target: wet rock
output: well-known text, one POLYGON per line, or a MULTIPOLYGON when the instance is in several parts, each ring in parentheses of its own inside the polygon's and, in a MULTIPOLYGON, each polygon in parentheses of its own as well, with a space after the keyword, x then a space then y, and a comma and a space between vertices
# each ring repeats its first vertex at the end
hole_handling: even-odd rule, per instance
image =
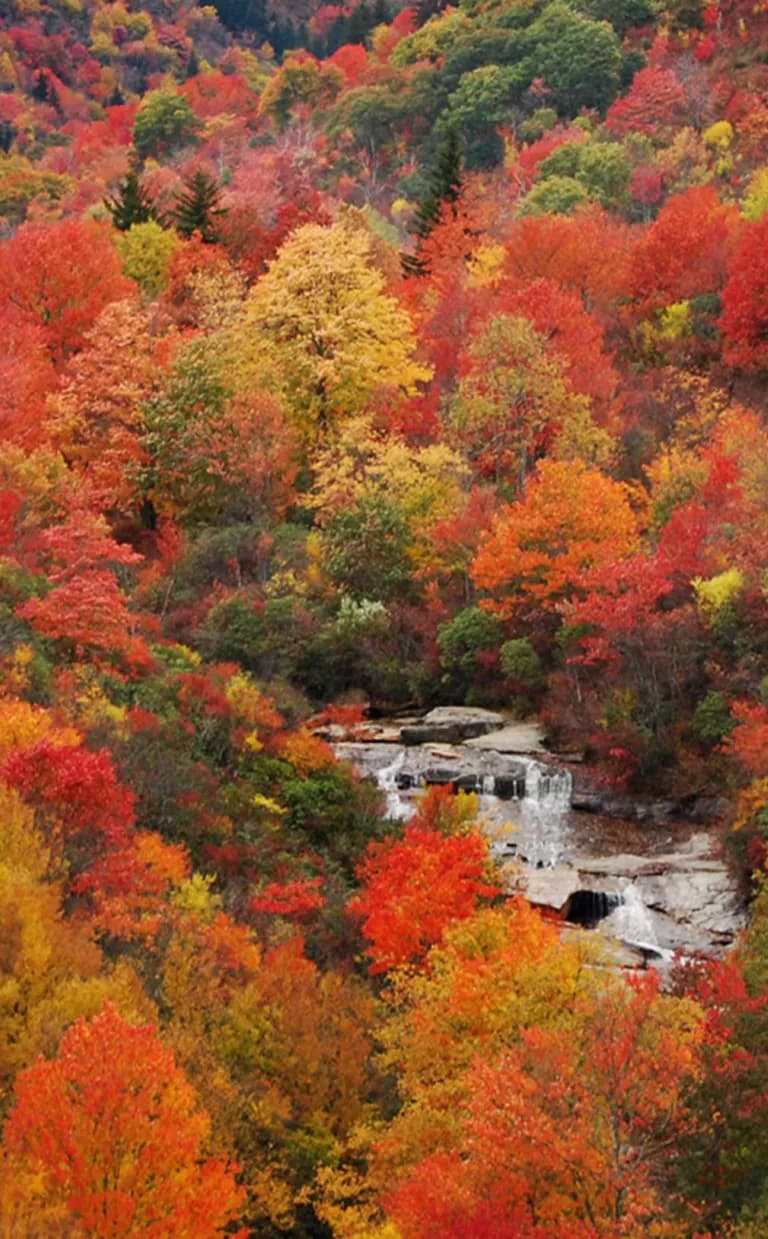
POLYGON ((441 767, 429 767, 424 771, 423 780, 425 784, 431 786, 435 785, 439 786, 443 786, 456 783, 461 776, 461 772, 455 768, 441 767))
POLYGON ((524 892, 527 899, 536 906, 548 908, 558 911, 565 906, 571 895, 580 888, 580 878, 578 872, 569 865, 559 865, 544 869, 526 872, 524 879, 524 892))
POLYGON ((461 791, 475 793, 480 790, 480 780, 477 775, 469 773, 460 775, 454 782, 457 791, 461 791))
POLYGON ((493 793, 499 800, 523 799, 526 791, 526 781, 524 769, 520 769, 506 773, 499 773, 493 776, 493 793))

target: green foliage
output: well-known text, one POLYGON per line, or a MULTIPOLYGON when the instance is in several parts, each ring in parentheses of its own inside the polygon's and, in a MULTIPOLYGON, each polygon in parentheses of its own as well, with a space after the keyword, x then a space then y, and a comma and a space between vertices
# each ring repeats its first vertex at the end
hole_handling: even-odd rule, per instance
POLYGON ((140 158, 160 158, 195 140, 200 128, 200 123, 188 101, 177 94, 164 90, 154 90, 145 96, 136 117, 133 132, 133 141, 140 158))
POLYGON ((437 640, 440 651, 440 663, 445 673, 443 681, 451 696, 458 694, 464 699, 483 678, 483 670, 478 662, 482 655, 493 656, 499 647, 503 629, 498 617, 476 607, 468 607, 457 613, 452 620, 440 626, 437 633, 437 640))
POLYGON ((735 723, 728 701, 722 692, 711 691, 697 704, 692 721, 693 731, 702 742, 711 746, 719 744, 733 730, 735 723))
POLYGON ((122 260, 124 274, 135 280, 147 298, 153 299, 159 296, 166 287, 171 262, 179 243, 174 233, 165 229, 155 219, 149 219, 145 222, 131 224, 116 243, 122 260))
POLYGON ((407 590, 409 575, 408 553, 409 533, 407 520, 396 506, 382 495, 362 496, 354 507, 342 510, 331 517, 323 531, 323 563, 330 581, 345 594, 358 601, 366 599, 386 602, 401 597, 407 590))
POLYGON ((537 183, 525 197, 520 206, 520 212, 525 215, 568 214, 589 200, 588 192, 580 180, 570 176, 553 176, 548 179, 537 183))
POLYGON ((112 219, 113 225, 122 232, 126 232, 135 225, 145 224, 152 220, 157 220, 157 212, 150 194, 141 184, 138 174, 134 168, 119 182, 113 195, 104 198, 104 204, 112 219))
MULTIPOLYGON (((548 201, 547 194, 538 188, 556 179, 559 183, 577 181, 582 185, 589 198, 608 208, 622 207, 628 200, 628 186, 631 173, 631 162, 625 149, 619 144, 587 141, 566 143, 555 150, 539 166, 536 188, 528 196, 526 203, 534 202, 538 209, 527 213, 540 213, 541 201, 548 201)), ((557 206, 562 197, 553 189, 550 200, 556 205, 544 208, 557 213, 565 213, 557 206)))
POLYGON ((541 687, 543 679, 543 670, 540 656, 527 638, 515 638, 505 642, 501 647, 500 660, 503 673, 518 686, 525 689, 533 689, 541 687))
POLYGON ((588 20, 558 0, 546 6, 527 32, 527 42, 531 50, 529 64, 530 77, 543 77, 552 93, 554 102, 561 114, 574 115, 582 108, 596 108, 602 112, 612 102, 618 91, 622 58, 621 46, 615 31, 605 22, 588 20))
POLYGON ((219 238, 219 222, 225 213, 220 204, 221 191, 217 181, 200 168, 184 184, 184 190, 175 203, 170 215, 170 220, 181 236, 188 238, 197 232, 205 243, 215 243, 219 238))
MULTIPOLYGON (((455 124, 449 124, 438 151, 437 159, 430 175, 428 191, 419 203, 412 230, 419 243, 427 238, 439 220, 442 212, 446 207, 455 209, 461 191, 462 179, 462 150, 455 124)), ((403 273, 414 275, 425 275, 427 270, 417 248, 416 254, 402 256, 403 273)))
POLYGON ((462 134, 466 147, 467 166, 472 169, 492 166, 500 160, 504 145, 495 130, 498 126, 510 120, 512 106, 520 101, 529 81, 525 65, 506 65, 490 64, 480 66, 463 74, 451 96, 444 123, 462 134))

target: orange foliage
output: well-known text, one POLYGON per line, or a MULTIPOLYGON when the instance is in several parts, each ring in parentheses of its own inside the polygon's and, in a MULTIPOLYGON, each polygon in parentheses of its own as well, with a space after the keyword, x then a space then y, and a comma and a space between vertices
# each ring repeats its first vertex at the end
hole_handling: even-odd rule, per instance
POLYGON ((220 1160, 203 1156, 210 1124, 185 1076, 150 1026, 134 1027, 126 1024, 110 1004, 91 1022, 80 1020, 65 1034, 57 1059, 38 1061, 19 1075, 14 1092, 14 1105, 5 1128, 5 1143, 16 1167, 39 1175, 43 1208, 59 1205, 67 1219, 94 1239, 207 1239, 222 1234, 242 1207, 243 1195, 235 1183, 231 1168, 220 1160))
POLYGON ((562 462, 541 461, 523 499, 500 511, 489 534, 483 540, 472 567, 474 583, 491 594, 486 606, 508 619, 539 611, 557 614, 562 603, 583 587, 585 570, 628 557, 638 546, 638 524, 627 487, 576 461, 562 462))

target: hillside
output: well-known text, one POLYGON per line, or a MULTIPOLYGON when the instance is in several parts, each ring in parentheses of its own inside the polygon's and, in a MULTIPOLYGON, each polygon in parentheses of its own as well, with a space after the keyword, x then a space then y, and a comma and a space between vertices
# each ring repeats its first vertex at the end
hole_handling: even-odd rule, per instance
POLYGON ((294 1239, 757 1239, 766 1232, 766 857, 768 821, 768 14, 762 6, 643 0, 502 0, 446 6, 157 1, 3 0, 0 9, 0 1065, 1 1085, 0 1235, 13 1239, 211 1239, 215 1234, 294 1239), (365 738, 374 718, 464 703, 528 719, 606 800, 664 802, 646 818, 650 854, 667 818, 706 817, 750 892, 750 928, 721 959, 682 957, 666 977, 621 968, 594 936, 530 907, 520 872, 501 866, 474 796, 439 786, 423 795, 410 821, 388 820, 381 792, 335 756, 326 739, 365 738))

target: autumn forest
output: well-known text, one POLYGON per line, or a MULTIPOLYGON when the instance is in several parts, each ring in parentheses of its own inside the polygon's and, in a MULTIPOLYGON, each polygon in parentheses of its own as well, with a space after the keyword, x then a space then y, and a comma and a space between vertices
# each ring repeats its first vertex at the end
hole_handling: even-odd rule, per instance
POLYGON ((763 1239, 768 1231, 768 270, 768 6, 757 0, 434 0, 320 4, 302 0, 0 0, 0 1239, 763 1239), (551 755, 568 755, 603 794, 705 820, 742 890, 746 929, 723 951, 680 951, 666 969, 623 966, 603 937, 529 901, 520 868, 501 861, 475 793, 437 778, 396 818, 376 783, 338 753, 374 724, 448 706, 481 707, 538 725, 551 755))

